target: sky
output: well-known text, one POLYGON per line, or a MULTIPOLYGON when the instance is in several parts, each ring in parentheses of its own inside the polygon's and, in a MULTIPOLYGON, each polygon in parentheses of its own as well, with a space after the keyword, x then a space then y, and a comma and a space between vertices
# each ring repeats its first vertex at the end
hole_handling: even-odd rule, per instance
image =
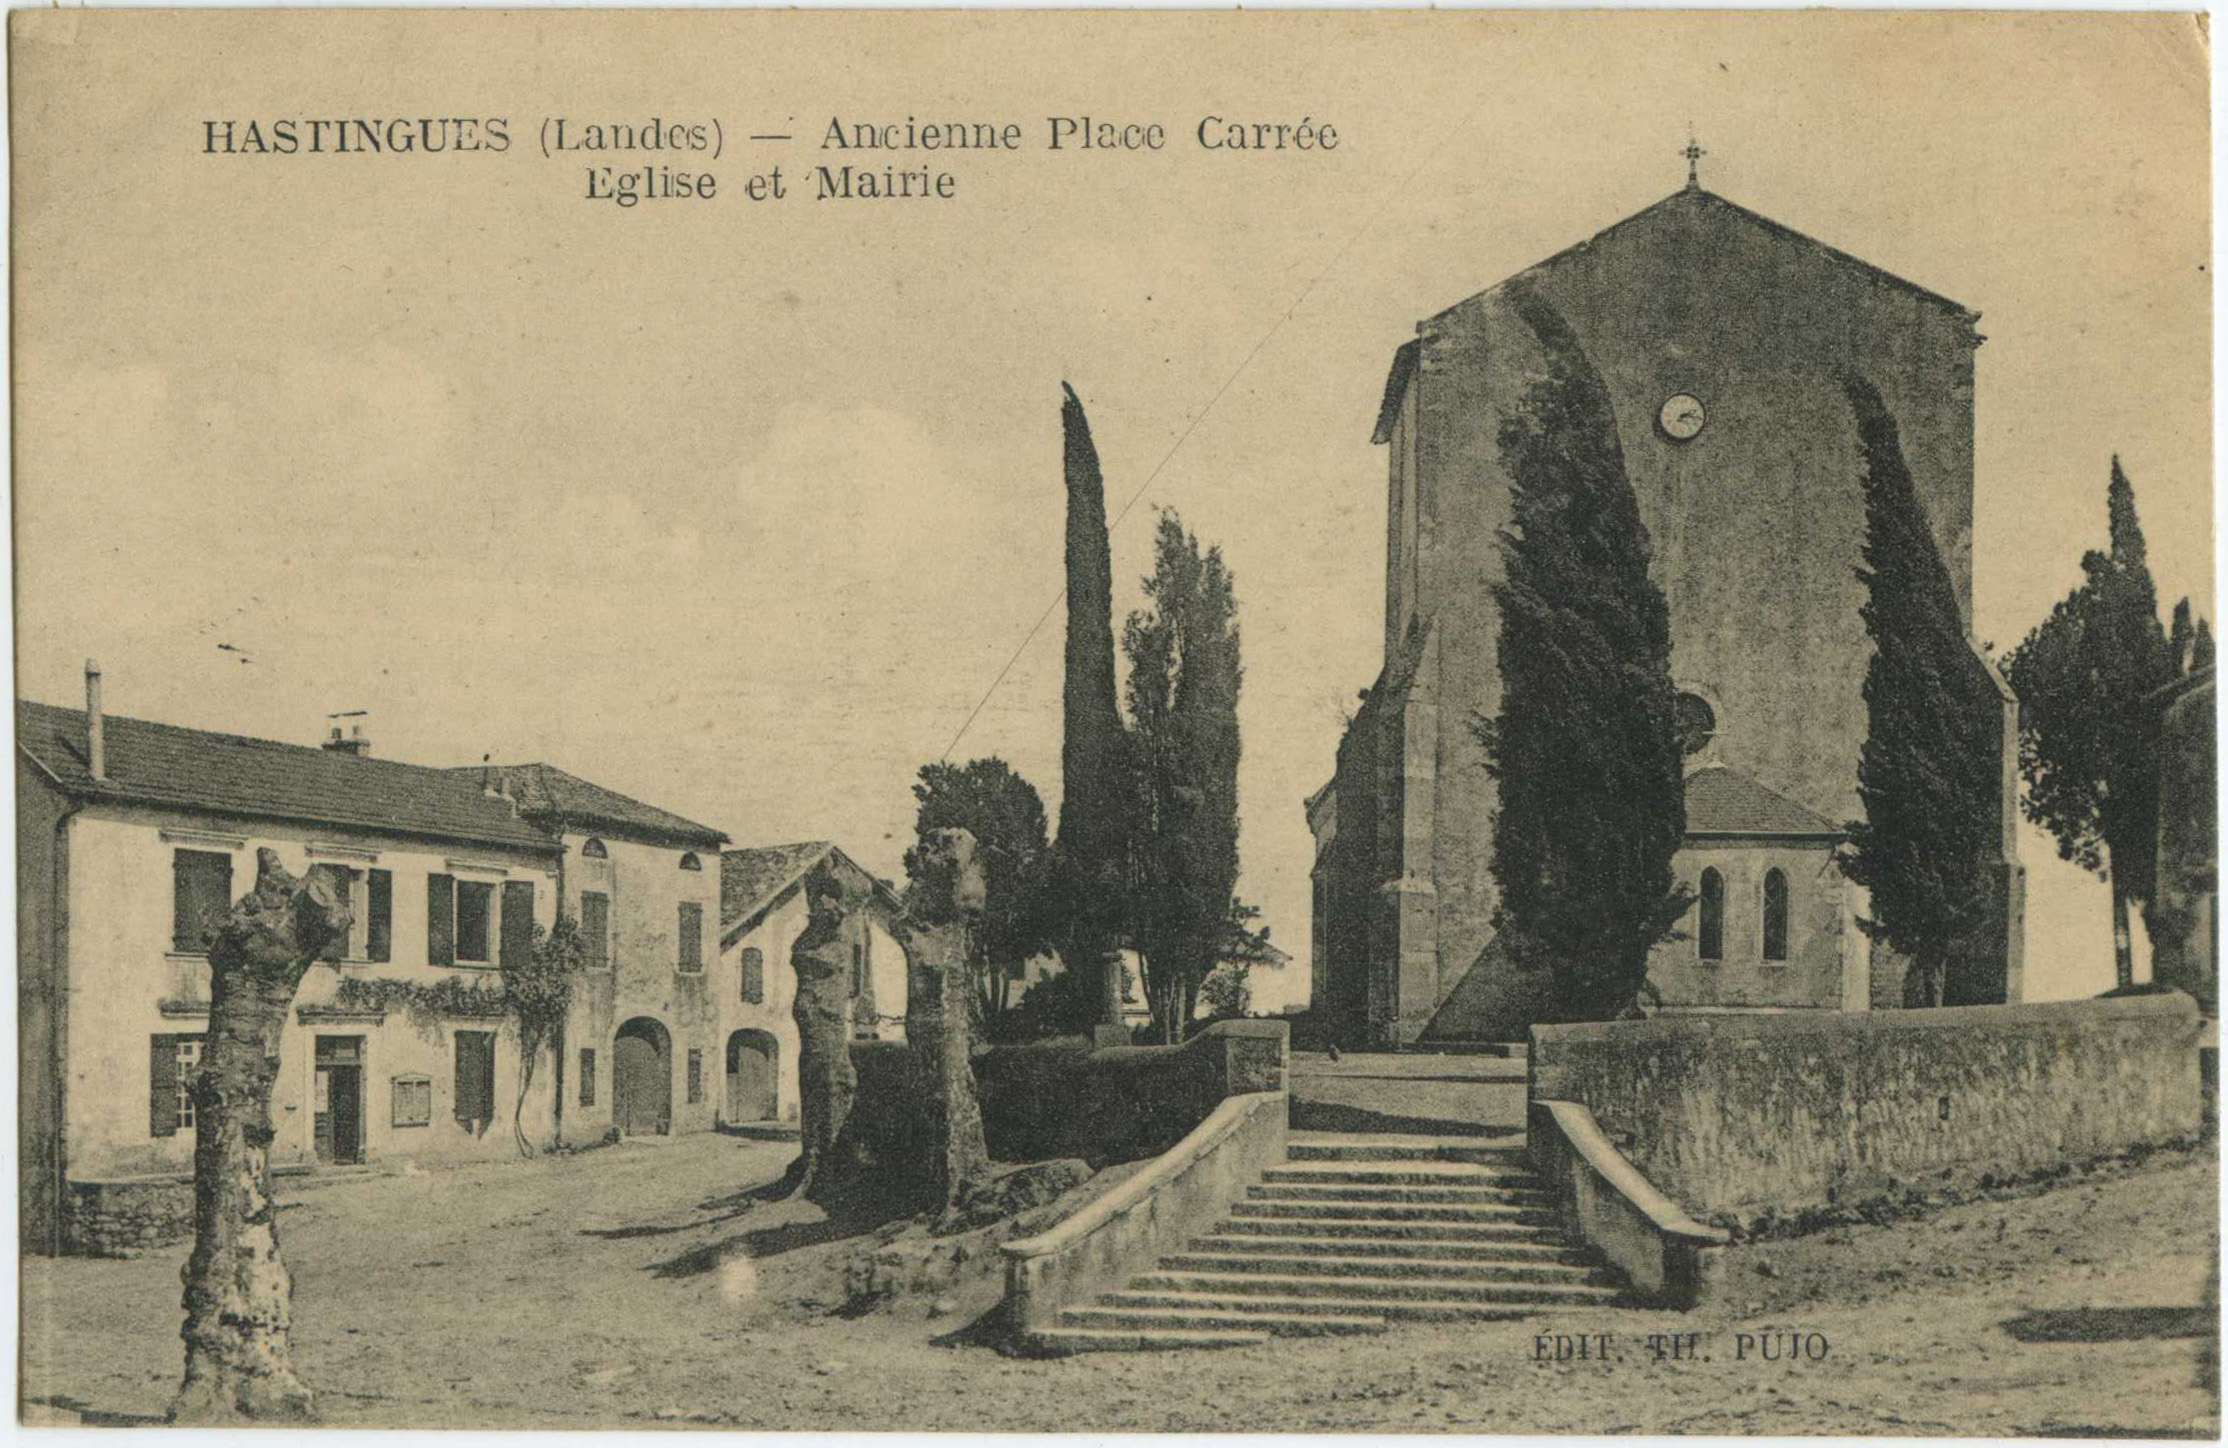
MULTIPOLYGON (((2116 451, 2135 482, 2160 593, 2212 615, 2206 58, 2191 17, 1853 13, 960 15, 55 12, 22 28, 16 48, 16 657, 20 696, 70 704, 97 656, 114 713, 312 743, 332 712, 361 709, 378 754, 432 764, 545 760, 759 844, 830 837, 875 871, 899 876, 922 763, 999 754, 1059 803, 1062 379, 1085 398, 1107 476, 1118 615, 1135 606, 1159 507, 1223 549, 1236 578, 1244 645, 1241 889, 1297 962, 1255 988, 1268 1007, 1305 995, 1311 847, 1301 802, 1329 776, 1342 715, 1381 663, 1385 456, 1368 440, 1390 355, 1423 318, 1676 190, 1691 124, 1710 190, 1979 310, 1974 626, 2008 647, 2078 580, 2081 550, 2103 544, 2105 477, 2116 451), (829 121, 907 117, 1019 122, 1023 150, 894 157, 954 174, 950 201, 816 202, 799 192, 829 121), (202 155, 208 117, 504 115, 515 145, 503 156, 202 155), (643 120, 717 119, 724 154, 649 159, 720 176, 717 199, 621 207, 587 198, 585 163, 539 152, 539 124, 643 120), (1191 130, 1205 115, 1336 126, 1331 151, 1204 152, 1191 130), (1049 116, 1164 124, 1162 151, 1047 150, 1049 116), (742 184, 778 163, 793 195, 752 204, 742 184)), ((2106 891, 2030 833, 2029 995, 2081 995, 2112 983, 2106 891)))

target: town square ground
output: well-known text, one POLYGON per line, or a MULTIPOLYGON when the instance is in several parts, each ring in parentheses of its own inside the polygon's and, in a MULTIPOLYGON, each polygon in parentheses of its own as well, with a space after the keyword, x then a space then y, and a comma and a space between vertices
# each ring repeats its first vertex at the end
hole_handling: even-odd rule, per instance
MULTIPOLYGON (((1623 1309, 1546 1310, 1524 1321, 1396 1325, 1381 1336, 1293 1338, 1236 1350, 1017 1359, 999 1353, 979 1325, 1000 1292, 993 1260, 937 1301, 909 1296, 846 1315, 844 1269, 877 1226, 752 1193, 784 1171, 793 1143, 704 1134, 448 1171, 282 1181, 284 1247, 295 1274, 296 1360, 333 1425, 484 1428, 733 1427, 763 1429, 1339 1431, 2217 1436, 2219 1403, 2199 1364, 2215 1353, 2216 1169, 2213 1152, 2168 1152, 1930 1208, 1914 1217, 1745 1243, 1726 1249, 1720 1301, 1690 1315, 1623 1309)), ((179 1245, 132 1260, 24 1259, 24 1420, 130 1424, 157 1418, 179 1379, 179 1245)), ((1521 1099, 1521 1079, 1452 1081, 1413 1058, 1395 1058, 1411 1079, 1374 1079, 1368 1067, 1295 1064, 1317 1080, 1300 1105, 1334 1131, 1444 1098, 1521 1099)))

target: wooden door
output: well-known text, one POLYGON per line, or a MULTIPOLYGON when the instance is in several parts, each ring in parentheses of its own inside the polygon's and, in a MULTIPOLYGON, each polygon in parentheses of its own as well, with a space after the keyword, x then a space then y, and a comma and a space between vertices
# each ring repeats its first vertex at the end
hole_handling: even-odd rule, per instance
POLYGON ((671 1075, 668 1055, 663 1046, 662 1035, 656 1028, 642 1029, 631 1021, 617 1036, 614 1049, 613 1120, 620 1133, 628 1135, 659 1134, 666 1130, 670 1114, 671 1075))
POLYGON ((326 1163, 354 1163, 362 1160, 363 1126, 361 1077, 363 1053, 361 1036, 316 1038, 313 1120, 316 1159, 326 1163))
POLYGON ((763 1031, 736 1031, 731 1037, 727 1049, 727 1089, 726 1120, 732 1123, 747 1123, 771 1120, 776 1114, 775 1041, 763 1031))

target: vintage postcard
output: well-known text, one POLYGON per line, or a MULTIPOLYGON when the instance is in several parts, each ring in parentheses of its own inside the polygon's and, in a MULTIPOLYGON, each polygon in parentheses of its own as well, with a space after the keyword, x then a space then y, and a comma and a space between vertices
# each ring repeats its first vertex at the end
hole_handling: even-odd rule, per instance
POLYGON ((435 1428, 2219 1437, 2210 39, 2196 13, 213 11, 38 9, 10 16, 20 1423, 435 1428))

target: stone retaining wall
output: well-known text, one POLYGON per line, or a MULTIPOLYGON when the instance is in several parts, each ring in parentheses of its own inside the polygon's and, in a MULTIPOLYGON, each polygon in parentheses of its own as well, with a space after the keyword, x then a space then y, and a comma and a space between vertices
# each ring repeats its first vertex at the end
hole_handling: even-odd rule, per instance
POLYGON ((1529 1099, 1579 1102, 1591 1111, 1608 1140, 1656 1187, 1690 1211, 1722 1217, 1850 1203, 1936 1181, 2006 1177, 2200 1134, 2198 1008, 2186 995, 2168 994, 2045 1004, 1886 1012, 1664 1017, 1643 1021, 1536 1027, 1531 1033, 1529 1099))
POLYGON ((69 1183, 65 1228, 66 1251, 91 1256, 118 1256, 170 1245, 191 1237, 194 1225, 194 1195, 191 1175, 166 1175, 112 1180, 69 1183))

